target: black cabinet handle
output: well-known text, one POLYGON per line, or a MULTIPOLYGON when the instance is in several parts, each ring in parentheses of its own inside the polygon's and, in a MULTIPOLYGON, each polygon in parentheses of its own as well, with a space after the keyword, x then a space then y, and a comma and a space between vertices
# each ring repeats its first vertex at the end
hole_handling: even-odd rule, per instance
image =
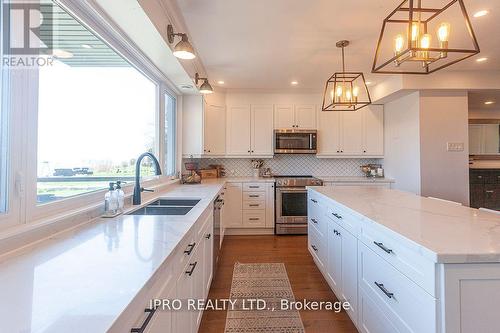
POLYGON ((311 221, 316 224, 319 222, 316 220, 317 219, 312 218, 311 221))
POLYGON ((374 241, 375 246, 376 245, 384 251, 389 254, 394 252, 393 251, 393 250, 386 247, 382 242, 378 242, 374 241))
POLYGON ((375 281, 376 282, 374 282, 377 287, 389 298, 393 298, 394 296, 394 294, 390 292, 386 289, 382 283, 379 283, 375 281))
POLYGON ((196 242, 193 243, 188 245, 188 249, 187 249, 183 252, 188 255, 191 255, 192 252, 195 247, 196 243, 196 242))
POLYGON ((312 248, 316 253, 318 250, 315 245, 311 245, 312 248))
POLYGON ((260 188, 260 186, 249 186, 249 188, 256 189, 260 188))
POLYGON ((206 239, 210 239, 211 238, 211 234, 210 233, 205 236, 206 239))
POLYGON ((249 218, 250 221, 258 221, 261 219, 259 218, 249 218))
POLYGON ((133 333, 143 333, 146 329, 149 323, 154 315, 156 311, 156 308, 152 309, 147 308, 143 311, 148 314, 146 318, 142 324, 141 327, 137 328, 132 328, 130 332, 133 333))
POLYGON ((257 204, 249 204, 249 207, 258 207, 261 205, 257 204))
POLYGON ((192 263, 188 264, 192 267, 191 270, 186 271, 184 272, 190 276, 192 276, 192 275, 197 265, 197 262, 192 263))
POLYGON ((249 195, 250 198, 257 198, 260 196, 258 195, 249 195))
POLYGON ((332 213, 332 215, 336 217, 338 219, 342 219, 342 216, 336 213, 332 213))
POLYGON ((318 201, 314 199, 312 199, 310 200, 314 203, 318 203, 318 201))

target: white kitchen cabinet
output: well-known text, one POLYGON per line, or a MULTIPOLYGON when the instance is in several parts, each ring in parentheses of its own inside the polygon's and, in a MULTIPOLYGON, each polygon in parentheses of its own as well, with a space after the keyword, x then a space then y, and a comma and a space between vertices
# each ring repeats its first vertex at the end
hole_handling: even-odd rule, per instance
POLYGON ((224 206, 224 212, 223 221, 226 229, 229 228, 235 228, 242 227, 243 223, 243 217, 242 213, 243 207, 243 198, 242 183, 227 183, 224 198, 225 201, 224 206))
POLYGON ((273 109, 272 105, 251 105, 251 155, 274 155, 273 146, 273 109))
POLYGON ((358 302, 358 288, 357 279, 358 275, 357 258, 357 239, 345 229, 341 228, 339 238, 340 236, 342 244, 341 267, 341 280, 342 284, 341 291, 341 295, 342 299, 349 302, 350 306, 348 313, 351 318, 354 322, 357 322, 358 308, 357 304, 358 302))
POLYGON ((273 114, 271 105, 243 105, 239 106, 229 106, 227 114, 227 156, 233 156, 244 157, 269 156, 273 156, 273 114))
POLYGON ((183 154, 184 157, 223 156, 226 154, 226 106, 207 104, 202 96, 193 95, 189 95, 183 97, 183 154))
POLYGON ((227 121, 227 155, 245 156, 245 155, 249 156, 251 153, 251 110, 249 105, 241 105, 237 106, 228 106, 227 121))
POLYGON ((317 157, 383 157, 384 149, 383 106, 371 105, 358 111, 344 112, 327 112, 319 111, 318 140, 318 152, 317 157))
POLYGON ((339 150, 342 155, 361 155, 363 151, 363 110, 352 112, 342 112, 341 117, 340 129, 339 133, 341 134, 339 150))
POLYGON ((292 105, 275 105, 274 109, 275 127, 277 129, 290 128, 294 128, 295 126, 295 115, 294 106, 292 105))
POLYGON ((340 229, 337 224, 330 221, 328 224, 327 245, 328 251, 327 258, 328 256, 327 265, 327 276, 332 288, 337 295, 340 296, 341 289, 342 267, 342 242, 341 237, 337 235, 340 229))
POLYGON ((213 232, 213 218, 209 218, 211 219, 207 222, 203 232, 202 233, 202 240, 204 249, 203 252, 203 282, 204 280, 203 298, 207 297, 209 292, 213 274, 213 250, 214 252, 213 246, 219 246, 219 244, 214 244, 213 239, 214 239, 213 232))
MULTIPOLYGON (((154 315, 146 329, 145 333, 175 333, 174 327, 175 325, 174 321, 175 311, 166 309, 159 308, 154 315)), ((172 285, 169 284, 169 289, 164 293, 160 294, 159 300, 160 299, 172 300, 176 298, 176 292, 175 283, 172 285)))
POLYGON ((221 106, 205 104, 204 113, 204 155, 211 156, 221 156, 225 154, 226 148, 226 136, 225 132, 226 128, 226 111, 224 106, 221 106))
POLYGON ((340 139, 340 112, 319 112, 318 119, 318 132, 317 136, 318 140, 318 157, 323 156, 332 156, 339 155, 340 139))
POLYGON ((286 129, 290 128, 307 129, 316 129, 316 105, 275 105, 274 109, 275 127, 277 129, 286 129))
POLYGON ((383 106, 379 105, 371 105, 361 109, 363 116, 363 154, 369 156, 384 156, 384 113, 383 106))

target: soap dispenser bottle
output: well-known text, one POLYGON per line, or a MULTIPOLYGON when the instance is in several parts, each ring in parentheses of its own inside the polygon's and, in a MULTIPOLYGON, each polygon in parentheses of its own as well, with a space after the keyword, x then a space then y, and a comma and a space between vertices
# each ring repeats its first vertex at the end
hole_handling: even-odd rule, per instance
POLYGON ((115 190, 115 183, 111 182, 110 181, 108 190, 105 195, 104 217, 112 217, 116 216, 117 206, 117 202, 115 190))
POLYGON ((122 189, 121 185, 121 181, 117 181, 116 184, 116 191, 115 189, 117 199, 118 207, 118 212, 122 213, 124 208, 124 192, 122 189))

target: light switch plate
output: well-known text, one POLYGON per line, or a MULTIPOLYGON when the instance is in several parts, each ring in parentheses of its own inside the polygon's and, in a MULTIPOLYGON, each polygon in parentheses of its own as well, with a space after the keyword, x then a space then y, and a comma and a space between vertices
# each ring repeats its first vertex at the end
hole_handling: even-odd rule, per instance
POLYGON ((462 142, 448 142, 447 145, 447 151, 450 152, 463 152, 464 150, 464 143, 462 142))

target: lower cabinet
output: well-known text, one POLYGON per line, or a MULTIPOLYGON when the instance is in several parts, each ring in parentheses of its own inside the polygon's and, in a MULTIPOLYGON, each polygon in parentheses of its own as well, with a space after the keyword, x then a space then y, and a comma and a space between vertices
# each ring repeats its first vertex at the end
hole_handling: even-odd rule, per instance
POLYGON ((495 210, 500 210, 500 169, 472 169, 469 174, 470 182, 470 206, 474 208, 485 208, 495 210))
POLYGON ((265 229, 270 230, 274 228, 274 183, 263 182, 237 183, 227 182, 224 198, 225 202, 224 214, 223 219, 226 232, 230 232, 233 234, 243 233, 248 234, 252 230, 265 229))
POLYGON ((127 309, 128 313, 123 316, 126 321, 132 320, 129 318, 138 317, 134 324, 128 324, 128 328, 123 329, 123 323, 119 323, 109 332, 152 333, 194 333, 198 331, 203 312, 187 307, 188 300, 204 300, 208 297, 213 271, 212 253, 213 249, 213 220, 212 213, 209 209, 195 225, 169 259, 164 268, 160 268, 160 276, 156 277, 157 282, 144 294, 140 294, 137 301, 130 305, 134 310, 127 309), (161 306, 152 311, 150 309, 150 303, 152 299, 168 300, 172 306, 172 300, 182 300, 182 306, 180 310, 174 309, 170 310, 161 306))

